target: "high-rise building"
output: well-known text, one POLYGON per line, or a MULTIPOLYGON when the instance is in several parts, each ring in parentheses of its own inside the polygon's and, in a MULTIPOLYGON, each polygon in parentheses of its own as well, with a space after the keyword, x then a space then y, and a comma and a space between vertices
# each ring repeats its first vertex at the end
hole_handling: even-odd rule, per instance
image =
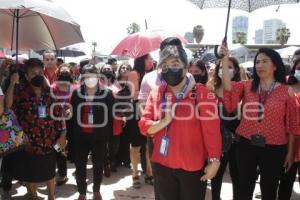
POLYGON ((238 41, 237 34, 239 32, 245 33, 246 34, 246 38, 245 38, 247 42, 248 30, 248 17, 246 16, 238 16, 233 18, 232 27, 232 40, 234 43, 238 41))
POLYGON ((263 42, 267 44, 274 44, 279 43, 276 40, 276 32, 278 28, 281 28, 286 26, 286 25, 282 20, 278 19, 271 19, 269 20, 265 20, 263 23, 263 42))
POLYGON ((184 37, 189 43, 193 43, 194 41, 193 33, 191 32, 186 32, 184 36, 184 37))
POLYGON ((263 40, 263 29, 259 29, 255 31, 255 44, 263 44, 264 43, 263 40))

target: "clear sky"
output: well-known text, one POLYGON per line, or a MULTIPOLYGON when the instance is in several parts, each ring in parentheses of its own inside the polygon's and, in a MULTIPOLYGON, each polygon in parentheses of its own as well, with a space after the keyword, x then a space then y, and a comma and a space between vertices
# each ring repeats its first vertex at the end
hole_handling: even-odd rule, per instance
MULTIPOLYGON (((83 35, 87 44, 81 46, 87 50, 90 50, 92 41, 96 41, 99 45, 98 50, 109 55, 113 48, 121 39, 127 35, 126 29, 131 22, 136 22, 141 26, 142 30, 145 29, 144 21, 147 19, 149 29, 163 29, 172 31, 184 35, 185 32, 192 31, 193 27, 198 24, 202 25, 205 30, 204 38, 202 43, 211 44, 220 43, 224 35, 226 17, 227 9, 207 9, 201 10, 196 6, 186 0, 83 0, 54 0, 59 4, 63 6, 71 15, 77 23, 81 25, 83 35)), ((300 16, 300 4, 290 4, 288 5, 281 5, 278 12, 276 12, 277 6, 273 6, 257 10, 251 13, 237 10, 232 10, 231 17, 244 15, 249 17, 248 43, 253 45, 255 30, 263 28, 263 20, 275 18, 283 20, 287 25, 291 32, 291 37, 288 43, 300 45, 300 26, 299 22, 300 16)), ((231 36, 231 23, 228 35, 231 36)))

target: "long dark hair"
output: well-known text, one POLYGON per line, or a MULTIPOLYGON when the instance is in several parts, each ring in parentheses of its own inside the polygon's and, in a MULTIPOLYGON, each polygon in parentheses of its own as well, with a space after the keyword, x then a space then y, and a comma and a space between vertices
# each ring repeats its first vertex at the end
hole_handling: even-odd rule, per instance
MULTIPOLYGON (((208 86, 210 89, 214 91, 220 87, 222 83, 222 79, 218 76, 220 68, 221 63, 219 61, 216 66, 214 71, 213 78, 209 81, 208 86)), ((230 60, 233 64, 234 70, 234 75, 232 79, 230 80, 235 81, 241 81, 241 75, 240 70, 239 63, 236 58, 232 57, 229 57, 229 62, 230 60)))
POLYGON ((189 64, 188 68, 193 67, 191 66, 196 66, 198 68, 203 72, 204 72, 204 82, 207 83, 208 79, 208 74, 207 69, 205 64, 201 59, 195 58, 193 59, 189 62, 189 64))
MULTIPOLYGON (((275 65, 276 69, 274 73, 274 77, 275 81, 285 84, 286 83, 285 74, 285 69, 284 64, 280 55, 279 54, 279 53, 272 49, 268 48, 261 48, 257 53, 254 59, 254 65, 256 65, 256 62, 258 55, 262 53, 269 57, 274 65, 275 65)), ((256 92, 258 88, 260 83, 260 79, 257 74, 256 70, 256 66, 254 66, 253 73, 253 79, 252 84, 251 91, 256 92)))
POLYGON ((140 85, 144 75, 145 75, 146 70, 145 61, 149 56, 149 54, 145 54, 147 55, 144 55, 135 59, 134 61, 134 65, 133 70, 135 70, 139 75, 139 85, 140 85))
POLYGON ((122 67, 125 66, 130 69, 129 73, 130 72, 132 68, 130 64, 127 62, 123 62, 125 63, 122 63, 119 67, 117 71, 117 79, 118 81, 121 80, 122 77, 121 70, 122 67))
MULTIPOLYGON (((300 60, 300 59, 297 59, 293 64, 292 68, 289 74, 289 77, 287 83, 289 85, 294 85, 298 83, 299 82, 294 75, 295 74, 296 66, 299 64, 300 60)), ((300 49, 299 49, 297 50, 296 50, 294 54, 292 59, 295 59, 293 58, 297 55, 300 55, 300 49)))

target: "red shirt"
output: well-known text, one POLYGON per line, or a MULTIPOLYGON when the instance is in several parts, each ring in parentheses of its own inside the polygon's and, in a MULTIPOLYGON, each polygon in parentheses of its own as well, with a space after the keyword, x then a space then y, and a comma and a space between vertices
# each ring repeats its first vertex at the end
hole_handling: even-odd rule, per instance
POLYGON ((90 110, 90 106, 88 105, 84 105, 82 109, 83 109, 82 116, 82 124, 85 126, 82 126, 82 132, 87 133, 93 133, 94 129, 93 130, 93 126, 89 126, 89 121, 88 123, 89 117, 89 113, 91 112, 90 110))
MULTIPOLYGON (((119 116, 114 116, 113 123, 113 135, 116 136, 120 135, 122 133, 123 127, 124 122, 123 121, 121 117, 119 116)), ((114 96, 115 97, 119 91, 120 90, 116 85, 112 84, 111 86, 106 86, 107 88, 111 90, 114 96)))
POLYGON ((46 78, 49 80, 50 84, 52 84, 57 80, 58 76, 58 68, 56 67, 54 71, 54 72, 51 73, 49 69, 47 68, 46 67, 44 73, 46 78))
POLYGON ((298 118, 296 102, 289 94, 287 85, 281 85, 273 89, 270 95, 265 98, 267 98, 264 105, 264 111, 261 123, 258 122, 259 96, 258 92, 251 92, 251 85, 252 81, 242 81, 240 82, 232 82, 232 90, 227 92, 224 88, 224 97, 223 99, 225 107, 228 112, 232 112, 237 106, 242 99, 243 107, 243 113, 241 121, 236 131, 237 134, 246 138, 250 139, 252 135, 257 134, 258 132, 266 138, 266 144, 279 145, 287 144, 288 140, 288 134, 297 134, 298 130, 298 118))
MULTIPOLYGON (((218 115, 216 99, 213 93, 210 93, 206 87, 202 85, 197 85, 197 101, 190 96, 192 95, 191 90, 187 96, 180 101, 180 105, 176 105, 176 117, 181 118, 190 116, 191 112, 189 105, 191 105, 193 112, 190 119, 173 119, 168 129, 169 143, 168 156, 162 156, 159 151, 162 138, 164 135, 164 129, 156 133, 153 138, 154 144, 154 150, 152 156, 152 161, 173 169, 183 169, 189 171, 195 171, 200 170, 204 167, 205 161, 209 158, 219 158, 221 155, 221 145, 220 122, 218 115), (195 105, 196 103, 201 104, 199 109, 196 113, 195 105), (199 111, 200 113, 200 117, 210 117, 210 119, 199 119, 199 111)), ((163 94, 166 86, 161 86, 152 91, 147 101, 146 106, 139 124, 140 130, 142 134, 147 135, 147 131, 153 122, 163 118, 162 108, 161 106, 163 94)), ((171 90, 167 88, 167 92, 172 94, 172 101, 175 102, 175 97, 171 90)))
MULTIPOLYGON (((296 155, 295 158, 297 159, 294 159, 298 162, 300 162, 300 139, 296 139, 295 151, 296 155)), ((297 100, 298 112, 300 115, 300 93, 297 94, 297 100)), ((298 130, 298 134, 300 135, 300 127, 298 130)))
POLYGON ((116 136, 120 135, 122 133, 123 129, 123 125, 124 123, 121 117, 115 117, 113 120, 113 135, 116 136))

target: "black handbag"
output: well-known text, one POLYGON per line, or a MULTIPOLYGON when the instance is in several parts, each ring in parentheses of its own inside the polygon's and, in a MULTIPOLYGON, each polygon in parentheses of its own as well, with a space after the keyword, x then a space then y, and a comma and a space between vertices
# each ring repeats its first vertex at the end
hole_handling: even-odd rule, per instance
POLYGON ((222 143, 222 152, 228 152, 230 148, 234 141, 234 133, 228 128, 223 124, 225 123, 221 123, 221 127, 222 143))

